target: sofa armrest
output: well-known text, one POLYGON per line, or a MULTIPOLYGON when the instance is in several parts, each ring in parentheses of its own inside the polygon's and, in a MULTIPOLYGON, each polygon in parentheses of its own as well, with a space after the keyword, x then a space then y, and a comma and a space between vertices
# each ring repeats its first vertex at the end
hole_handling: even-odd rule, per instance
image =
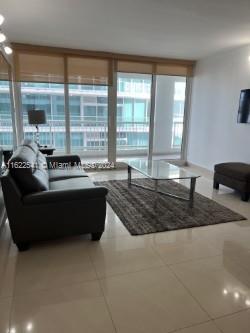
POLYGON ((27 195, 23 197, 23 201, 24 205, 34 205, 54 203, 63 204, 61 203, 71 201, 78 200, 86 200, 98 198, 102 198, 106 196, 108 192, 107 188, 103 187, 93 187, 95 188, 81 189, 58 190, 43 191, 27 195))
POLYGON ((49 169, 53 168, 57 168, 60 166, 57 164, 66 164, 69 166, 73 166, 75 165, 80 166, 81 164, 81 160, 79 156, 77 155, 57 155, 53 156, 46 156, 46 158, 47 164, 49 169))

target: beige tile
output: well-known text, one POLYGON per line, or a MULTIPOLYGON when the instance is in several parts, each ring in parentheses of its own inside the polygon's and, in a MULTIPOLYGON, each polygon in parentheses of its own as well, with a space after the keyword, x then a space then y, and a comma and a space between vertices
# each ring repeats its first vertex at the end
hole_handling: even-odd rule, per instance
POLYGON ((95 281, 73 286, 46 291, 32 293, 14 298, 12 307, 11 324, 11 328, 15 329, 17 333, 27 333, 29 327, 33 329, 29 330, 35 333, 39 332, 54 333, 84 332, 89 333, 111 333, 115 331, 104 300, 99 283, 95 281))
POLYGON ((176 331, 175 333, 221 333, 217 327, 215 326, 213 322, 208 322, 203 324, 197 325, 187 328, 176 331))
POLYGON ((105 230, 102 236, 102 238, 110 238, 123 236, 123 235, 127 236, 131 235, 129 233, 120 220, 109 205, 107 205, 107 212, 106 217, 105 230))
POLYGON ((8 256, 3 259, 5 260, 1 260, 0 267, 0 299, 13 296, 15 283, 16 271, 16 258, 14 257, 8 257, 8 256))
POLYGON ((0 266, 2 261, 6 260, 6 257, 14 256, 18 253, 17 249, 12 240, 11 234, 8 221, 7 219, 5 223, 1 228, 0 233, 0 266))
POLYGON ((119 333, 125 333, 129 332, 144 333, 151 332, 164 333, 208 320, 208 316, 199 306, 171 272, 167 267, 161 267, 104 279, 101 281, 104 292, 106 298, 115 324, 119 333))
MULTIPOLYGON (((250 267, 250 221, 242 221, 134 237, 132 237, 108 204, 107 210, 106 229, 100 242, 95 243, 89 242, 89 236, 83 236, 70 239, 34 244, 28 252, 20 254, 12 243, 8 223, 0 234, 0 332, 6 333, 11 302, 9 298, 13 294, 15 277, 17 282, 12 317, 12 328, 16 328, 16 332, 26 332, 32 323, 32 332, 46 332, 50 333, 65 332, 114 332, 108 310, 97 281, 96 270, 99 276, 103 278, 102 285, 113 317, 119 333, 169 332, 174 330, 178 333, 218 333, 215 324, 225 333, 242 333, 249 332, 249 313, 246 309, 250 306, 250 267), (213 317, 226 316, 213 322, 203 323, 209 319, 197 302, 213 317), (162 267, 163 263, 172 264, 170 268, 162 267), (170 269, 178 275, 178 280, 170 269), (190 290, 184 289, 183 284, 190 290)), ((206 196, 249 218, 250 214, 249 203, 243 203, 238 195, 226 187, 221 187, 220 191, 214 191, 212 187, 212 174, 200 172, 202 176, 197 183, 197 191, 206 196)), ((126 179, 128 173, 124 170, 91 173, 91 177, 97 180, 126 179)))
POLYGON ((183 229, 165 232, 153 233, 154 234, 145 235, 146 238, 150 238, 153 246, 158 247, 159 245, 170 244, 176 244, 191 243, 198 239, 195 232, 197 228, 189 228, 187 229, 183 229))
POLYGON ((246 270, 240 265, 227 257, 219 256, 213 258, 203 259, 180 264, 176 264, 171 267, 185 286, 188 288, 191 293, 208 313, 213 318, 233 313, 248 307, 246 301, 250 296, 250 277, 246 270))
POLYGON ((100 242, 90 244, 89 249, 90 255, 96 269, 99 278, 141 270, 153 267, 163 266, 164 264, 152 247, 150 241, 146 238, 140 236, 136 237, 129 236, 127 237, 119 237, 101 240, 100 242))
POLYGON ((246 310, 248 311, 244 311, 228 316, 224 317, 215 321, 216 324, 223 333, 249 333, 250 331, 250 310, 246 310))
POLYGON ((16 270, 16 280, 15 293, 17 294, 34 291, 50 289, 54 288, 98 279, 97 278, 94 267, 88 254, 87 248, 90 241, 85 242, 81 239, 72 239, 72 240, 50 243, 38 246, 20 254, 17 259, 16 270))
POLYGON ((250 234, 250 225, 249 221, 245 220, 237 222, 233 222, 223 223, 219 224, 206 226, 194 228, 193 229, 195 236, 212 238, 216 236, 217 235, 223 235, 221 234, 230 235, 228 234, 234 235, 234 234, 242 231, 245 232, 249 232, 250 234))
POLYGON ((3 333, 8 333, 9 331, 9 321, 11 306, 11 300, 10 298, 6 299, 8 298, 0 300, 0 332, 3 333))
POLYGON ((196 259, 209 257, 212 256, 216 256, 220 254, 220 251, 213 247, 207 242, 203 240, 192 240, 186 241, 181 242, 171 243, 166 242, 166 243, 160 241, 154 243, 154 247, 161 257, 166 264, 170 264, 183 262, 196 259))
POLYGON ((230 223, 225 223, 219 227, 209 228, 209 230, 203 230, 203 228, 197 228, 195 234, 201 239, 207 242, 215 248, 221 252, 230 251, 230 246, 234 250, 235 247, 243 248, 246 250, 250 250, 250 230, 248 221, 242 221, 242 224, 230 223))

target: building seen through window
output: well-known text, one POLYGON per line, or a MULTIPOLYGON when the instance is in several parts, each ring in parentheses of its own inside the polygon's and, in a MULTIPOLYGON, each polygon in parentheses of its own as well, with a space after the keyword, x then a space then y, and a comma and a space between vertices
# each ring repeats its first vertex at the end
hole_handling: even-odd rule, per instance
MULTIPOLYGON (((70 137, 71 141, 71 152, 87 152, 106 153, 108 146, 108 86, 71 84, 69 88, 70 137)), ((118 153, 147 150, 149 142, 149 129, 151 94, 151 76, 140 74, 126 74, 118 73, 117 88, 117 149, 118 153)), ((24 135, 25 137, 34 138, 36 130, 34 126, 28 124, 27 111, 31 109, 41 109, 46 111, 47 119, 47 125, 40 125, 40 143, 46 145, 53 145, 60 151, 65 151, 66 142, 65 119, 64 84, 35 83, 23 82, 21 86, 21 95, 24 135)), ((171 148, 180 149, 182 138, 186 80, 175 78, 174 83, 174 89, 172 111, 173 117, 171 137, 171 148)), ((0 145, 6 147, 12 147, 12 124, 10 95, 8 82, 0 81, 0 145)), ((160 112, 169 112, 163 108, 160 112)))

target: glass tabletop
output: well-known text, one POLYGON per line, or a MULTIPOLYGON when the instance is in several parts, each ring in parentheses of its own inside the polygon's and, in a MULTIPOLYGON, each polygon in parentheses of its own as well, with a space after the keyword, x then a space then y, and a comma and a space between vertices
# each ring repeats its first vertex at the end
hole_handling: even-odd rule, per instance
POLYGON ((167 179, 184 179, 197 178, 201 175, 197 175, 186 170, 180 167, 174 165, 162 160, 155 160, 139 159, 135 159, 127 162, 128 166, 138 171, 148 177, 152 179, 160 180, 167 179))

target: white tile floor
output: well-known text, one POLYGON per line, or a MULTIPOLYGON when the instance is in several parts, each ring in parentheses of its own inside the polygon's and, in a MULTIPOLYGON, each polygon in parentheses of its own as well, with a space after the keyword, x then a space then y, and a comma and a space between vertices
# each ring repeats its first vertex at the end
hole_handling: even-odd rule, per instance
MULTIPOLYGON (((106 230, 100 242, 92 242, 85 236, 34 245, 28 252, 18 253, 11 240, 8 224, 2 229, 0 241, 0 333, 22 333, 26 332, 43 333, 107 332, 130 333, 165 333, 169 332, 184 333, 250 333, 250 203, 241 202, 239 196, 229 189, 222 187, 219 192, 213 190, 211 175, 203 171, 203 176, 198 180, 197 191, 246 216, 249 220, 212 226, 167 232, 141 236, 131 236, 109 206, 107 213, 106 230)), ((102 180, 126 178, 126 170, 100 172, 89 174, 94 180, 102 180)))

